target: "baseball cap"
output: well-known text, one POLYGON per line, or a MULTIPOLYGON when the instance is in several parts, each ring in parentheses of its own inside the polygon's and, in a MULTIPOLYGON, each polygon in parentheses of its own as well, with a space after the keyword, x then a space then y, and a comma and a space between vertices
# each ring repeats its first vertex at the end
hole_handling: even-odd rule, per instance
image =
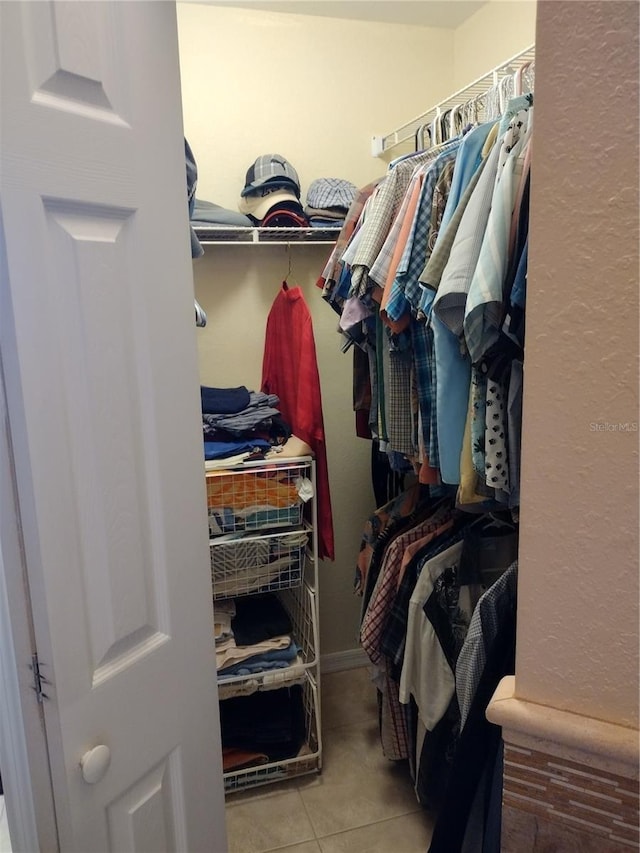
POLYGON ((240 212, 246 215, 251 216, 258 220, 262 220, 273 207, 277 205, 281 205, 286 202, 291 202, 299 206, 298 198, 292 190, 275 187, 273 191, 260 195, 250 195, 240 198, 238 206, 240 212))
POLYGON ((278 184, 279 186, 293 189, 297 198, 300 198, 300 184, 297 172, 294 168, 285 158, 278 154, 266 154, 257 158, 252 166, 247 170, 244 188, 241 193, 242 197, 248 196, 266 184, 278 184))
POLYGON ((307 195, 307 205, 312 208, 319 209, 326 209, 336 207, 348 210, 356 196, 357 190, 356 186, 347 180, 336 178, 318 178, 310 184, 307 195))
POLYGON ((284 227, 289 228, 309 227, 309 222, 303 211, 299 204, 294 205, 290 202, 284 202, 271 208, 265 217, 260 223, 260 227, 284 227))

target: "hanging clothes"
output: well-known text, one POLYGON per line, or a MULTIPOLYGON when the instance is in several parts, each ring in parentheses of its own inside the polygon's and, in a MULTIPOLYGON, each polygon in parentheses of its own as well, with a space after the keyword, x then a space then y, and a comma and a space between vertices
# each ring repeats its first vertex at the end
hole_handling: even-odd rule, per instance
POLYGON ((311 447, 316 457, 318 533, 318 554, 321 559, 335 559, 334 538, 320 385, 311 315, 300 287, 290 288, 284 281, 270 311, 267 321, 262 374, 262 392, 277 395, 283 416, 295 434, 311 447))
MULTIPOLYGON (((527 214, 533 125, 532 95, 513 97, 501 116, 474 127, 436 147, 394 160, 383 180, 363 192, 359 220, 344 232, 321 279, 333 308, 341 314, 340 325, 346 348, 355 344, 367 357, 358 359, 358 387, 369 394, 369 433, 387 454, 394 471, 409 463, 422 482, 459 486, 459 505, 475 512, 517 507, 519 500, 519 467, 523 301, 526 273, 527 214)), ((454 120, 438 124, 437 132, 458 127, 454 120)))
POLYGON ((511 80, 501 84, 484 123, 464 126, 462 107, 437 115, 429 130, 432 148, 393 160, 384 178, 366 193, 357 223, 351 222, 323 275, 324 294, 339 314, 344 348, 359 346, 357 400, 367 400, 370 431, 393 465, 411 464, 420 484, 373 514, 365 527, 356 573, 356 591, 362 595, 360 642, 375 671, 382 750, 388 759, 407 759, 419 803, 439 811, 430 853, 499 853, 501 773, 500 731, 486 721, 484 710, 500 678, 515 667, 515 611, 525 311, 528 247, 528 215, 533 127, 533 95, 509 97, 511 80))

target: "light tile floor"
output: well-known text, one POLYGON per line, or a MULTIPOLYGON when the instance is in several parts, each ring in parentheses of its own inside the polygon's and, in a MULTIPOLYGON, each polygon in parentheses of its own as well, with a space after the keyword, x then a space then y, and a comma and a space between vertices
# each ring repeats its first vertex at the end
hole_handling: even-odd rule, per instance
POLYGON ((375 689, 370 682, 368 668, 325 674, 322 683, 323 771, 319 774, 229 795, 226 810, 229 853, 265 853, 276 850, 285 853, 427 853, 432 829, 431 817, 417 803, 406 765, 390 762, 383 757, 379 741, 375 689))

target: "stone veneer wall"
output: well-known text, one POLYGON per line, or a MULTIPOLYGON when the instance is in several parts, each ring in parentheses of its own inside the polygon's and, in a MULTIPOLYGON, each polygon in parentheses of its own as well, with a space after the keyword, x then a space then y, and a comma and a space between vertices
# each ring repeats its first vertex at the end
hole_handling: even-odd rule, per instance
POLYGON ((506 743, 504 767, 504 826, 503 849, 504 853, 552 849, 575 850, 581 853, 612 853, 619 850, 640 849, 639 832, 638 781, 568 759, 506 743))

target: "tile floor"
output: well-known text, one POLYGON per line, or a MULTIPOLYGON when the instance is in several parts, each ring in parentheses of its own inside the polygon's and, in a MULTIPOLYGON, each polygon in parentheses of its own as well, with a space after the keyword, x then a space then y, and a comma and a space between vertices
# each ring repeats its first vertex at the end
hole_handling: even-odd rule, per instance
POLYGON ((375 690, 369 679, 368 668, 325 674, 322 679, 323 773, 234 794, 228 796, 226 809, 229 853, 265 853, 276 850, 285 853, 427 853, 433 824, 417 802, 406 766, 386 761, 379 744, 375 690))

